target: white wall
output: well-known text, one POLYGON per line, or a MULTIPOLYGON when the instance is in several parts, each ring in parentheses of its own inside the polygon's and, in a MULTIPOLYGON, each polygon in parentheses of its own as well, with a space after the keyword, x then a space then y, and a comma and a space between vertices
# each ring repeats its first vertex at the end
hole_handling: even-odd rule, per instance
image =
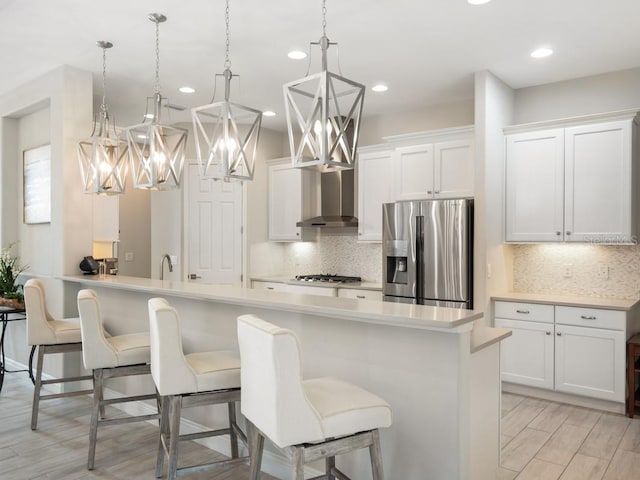
POLYGON ((147 278, 151 278, 151 191, 133 188, 131 175, 127 175, 125 194, 119 196, 119 226, 120 230, 119 255, 119 274, 122 275, 147 278), (125 253, 133 253, 133 261, 125 261, 125 253))
POLYGON ((475 82, 475 138, 476 142, 475 171, 476 179, 475 216, 474 303, 474 308, 485 311, 485 323, 491 324, 490 296, 495 293, 512 290, 512 255, 510 249, 503 245, 504 154, 504 142, 502 128, 512 123, 513 117, 514 94, 512 89, 489 71, 476 73, 475 82))

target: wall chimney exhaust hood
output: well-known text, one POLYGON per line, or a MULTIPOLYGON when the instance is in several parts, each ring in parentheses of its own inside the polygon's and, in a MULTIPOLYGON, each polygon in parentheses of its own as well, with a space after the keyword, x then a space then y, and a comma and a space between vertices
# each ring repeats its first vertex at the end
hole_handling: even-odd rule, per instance
POLYGON ((305 219, 295 224, 299 227, 358 227, 358 221, 354 214, 354 170, 340 170, 320 174, 321 180, 321 216, 305 219))

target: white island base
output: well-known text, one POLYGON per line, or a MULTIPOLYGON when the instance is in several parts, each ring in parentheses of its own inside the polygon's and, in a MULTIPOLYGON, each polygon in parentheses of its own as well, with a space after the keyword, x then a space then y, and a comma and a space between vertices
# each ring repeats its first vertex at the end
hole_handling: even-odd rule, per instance
MULTIPOLYGON (((64 276, 66 305, 72 305, 79 288, 92 288, 98 292, 107 329, 114 335, 148 330, 147 299, 159 296, 166 298, 178 311, 181 317, 185 353, 217 349, 237 349, 236 318, 242 314, 251 313, 296 333, 300 339, 305 377, 336 376, 368 389, 385 399, 393 408, 393 426, 381 432, 385 479, 390 480, 450 480, 463 479, 494 480, 499 460, 500 381, 499 376, 499 341, 508 336, 510 331, 477 327, 472 333, 473 321, 482 316, 481 312, 232 288, 124 277, 64 276)), ((354 479, 371 479, 369 451, 363 450, 337 459, 339 467, 354 479)), ((274 446, 268 444, 263 465, 265 471, 281 478, 289 478, 285 460, 274 446)), ((223 410, 209 409, 191 420, 213 427, 212 413, 221 413, 217 418, 226 418, 223 410)), ((121 384, 120 390, 133 390, 141 386, 121 384)), ((309 473, 317 473, 311 464, 309 473)))

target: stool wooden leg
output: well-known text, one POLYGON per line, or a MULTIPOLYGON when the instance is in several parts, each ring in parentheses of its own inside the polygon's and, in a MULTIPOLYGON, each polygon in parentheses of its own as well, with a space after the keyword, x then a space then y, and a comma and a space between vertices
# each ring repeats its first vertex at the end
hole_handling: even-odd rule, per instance
POLYGON ((43 360, 45 347, 41 345, 38 348, 37 366, 37 370, 34 388, 34 392, 32 408, 31 429, 34 430, 37 428, 38 412, 39 408, 40 394, 42 383, 42 378, 43 360))
POLYGON ((379 432, 377 429, 372 431, 373 443, 369 446, 372 468, 373 480, 384 480, 384 476, 382 464, 382 457, 380 443, 379 432))
POLYGON ((160 431, 156 467, 156 478, 160 478, 163 476, 165 452, 165 446, 169 433, 169 415, 170 405, 168 397, 165 396, 160 398, 160 431))
POLYGON ((233 428, 236 423, 236 410, 234 402, 229 402, 228 405, 229 427, 230 429, 230 437, 231 457, 235 459, 239 457, 237 435, 236 430, 233 428))
POLYGON ((167 476, 169 480, 175 480, 177 472, 178 449, 179 445, 180 425, 182 398, 180 395, 170 396, 171 408, 171 414, 169 440, 169 449, 168 472, 167 476))
MULTIPOLYGON (((100 403, 102 402, 102 397, 100 397, 99 400, 100 401, 99 408, 99 418, 101 419, 105 419, 106 417, 105 408, 104 404, 100 403)), ((96 383, 95 374, 93 376, 94 400, 97 392, 95 387, 96 383)), ((100 393, 102 393, 102 389, 100 389, 100 393)))
POLYGON ((325 468, 326 472, 327 480, 334 480, 336 479, 335 475, 333 475, 332 471, 335 467, 335 457, 327 457, 325 460, 325 468))
POLYGON ((628 353, 628 362, 627 368, 628 372, 628 406, 627 410, 629 418, 634 418, 635 408, 635 354, 634 347, 631 343, 627 345, 628 353))
POLYGON ((246 420, 247 426, 248 439, 250 454, 250 480, 260 480, 260 476, 262 457, 264 445, 264 438, 256 427, 248 420, 246 420))
POLYGON ((292 474, 293 472, 292 480, 304 480, 304 447, 292 447, 292 474))
POLYGON ((90 427, 89 438, 89 447, 87 467, 90 471, 94 469, 95 453, 97 438, 97 434, 99 417, 102 404, 103 378, 103 369, 95 369, 93 372, 93 381, 94 387, 93 400, 93 404, 90 427))

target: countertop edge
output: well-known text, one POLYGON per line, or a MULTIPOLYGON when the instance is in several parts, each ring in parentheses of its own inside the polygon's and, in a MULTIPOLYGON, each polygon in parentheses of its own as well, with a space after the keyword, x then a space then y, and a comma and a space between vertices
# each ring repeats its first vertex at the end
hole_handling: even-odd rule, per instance
POLYGON ((471 333, 470 350, 471 354, 475 353, 503 340, 504 339, 512 335, 512 331, 509 329, 475 325, 471 333))
POLYGON ((184 282, 162 281, 132 277, 114 276, 109 278, 91 277, 79 275, 55 277, 63 281, 82 284, 89 286, 93 284, 98 288, 108 288, 142 292, 150 294, 167 295, 199 300, 209 300, 223 303, 323 316, 332 316, 358 322, 406 328, 452 333, 471 330, 473 321, 483 317, 484 311, 469 311, 458 317, 452 312, 443 314, 454 318, 441 320, 430 318, 420 317, 420 309, 456 310, 443 308, 358 300, 352 299, 250 289, 243 289, 224 286, 189 284, 184 282))
POLYGON ((603 309, 607 310, 630 311, 640 305, 640 299, 626 299, 612 298, 586 297, 562 295, 544 294, 524 293, 510 292, 491 296, 491 301, 512 301, 541 304, 552 304, 562 306, 571 306, 603 309))

